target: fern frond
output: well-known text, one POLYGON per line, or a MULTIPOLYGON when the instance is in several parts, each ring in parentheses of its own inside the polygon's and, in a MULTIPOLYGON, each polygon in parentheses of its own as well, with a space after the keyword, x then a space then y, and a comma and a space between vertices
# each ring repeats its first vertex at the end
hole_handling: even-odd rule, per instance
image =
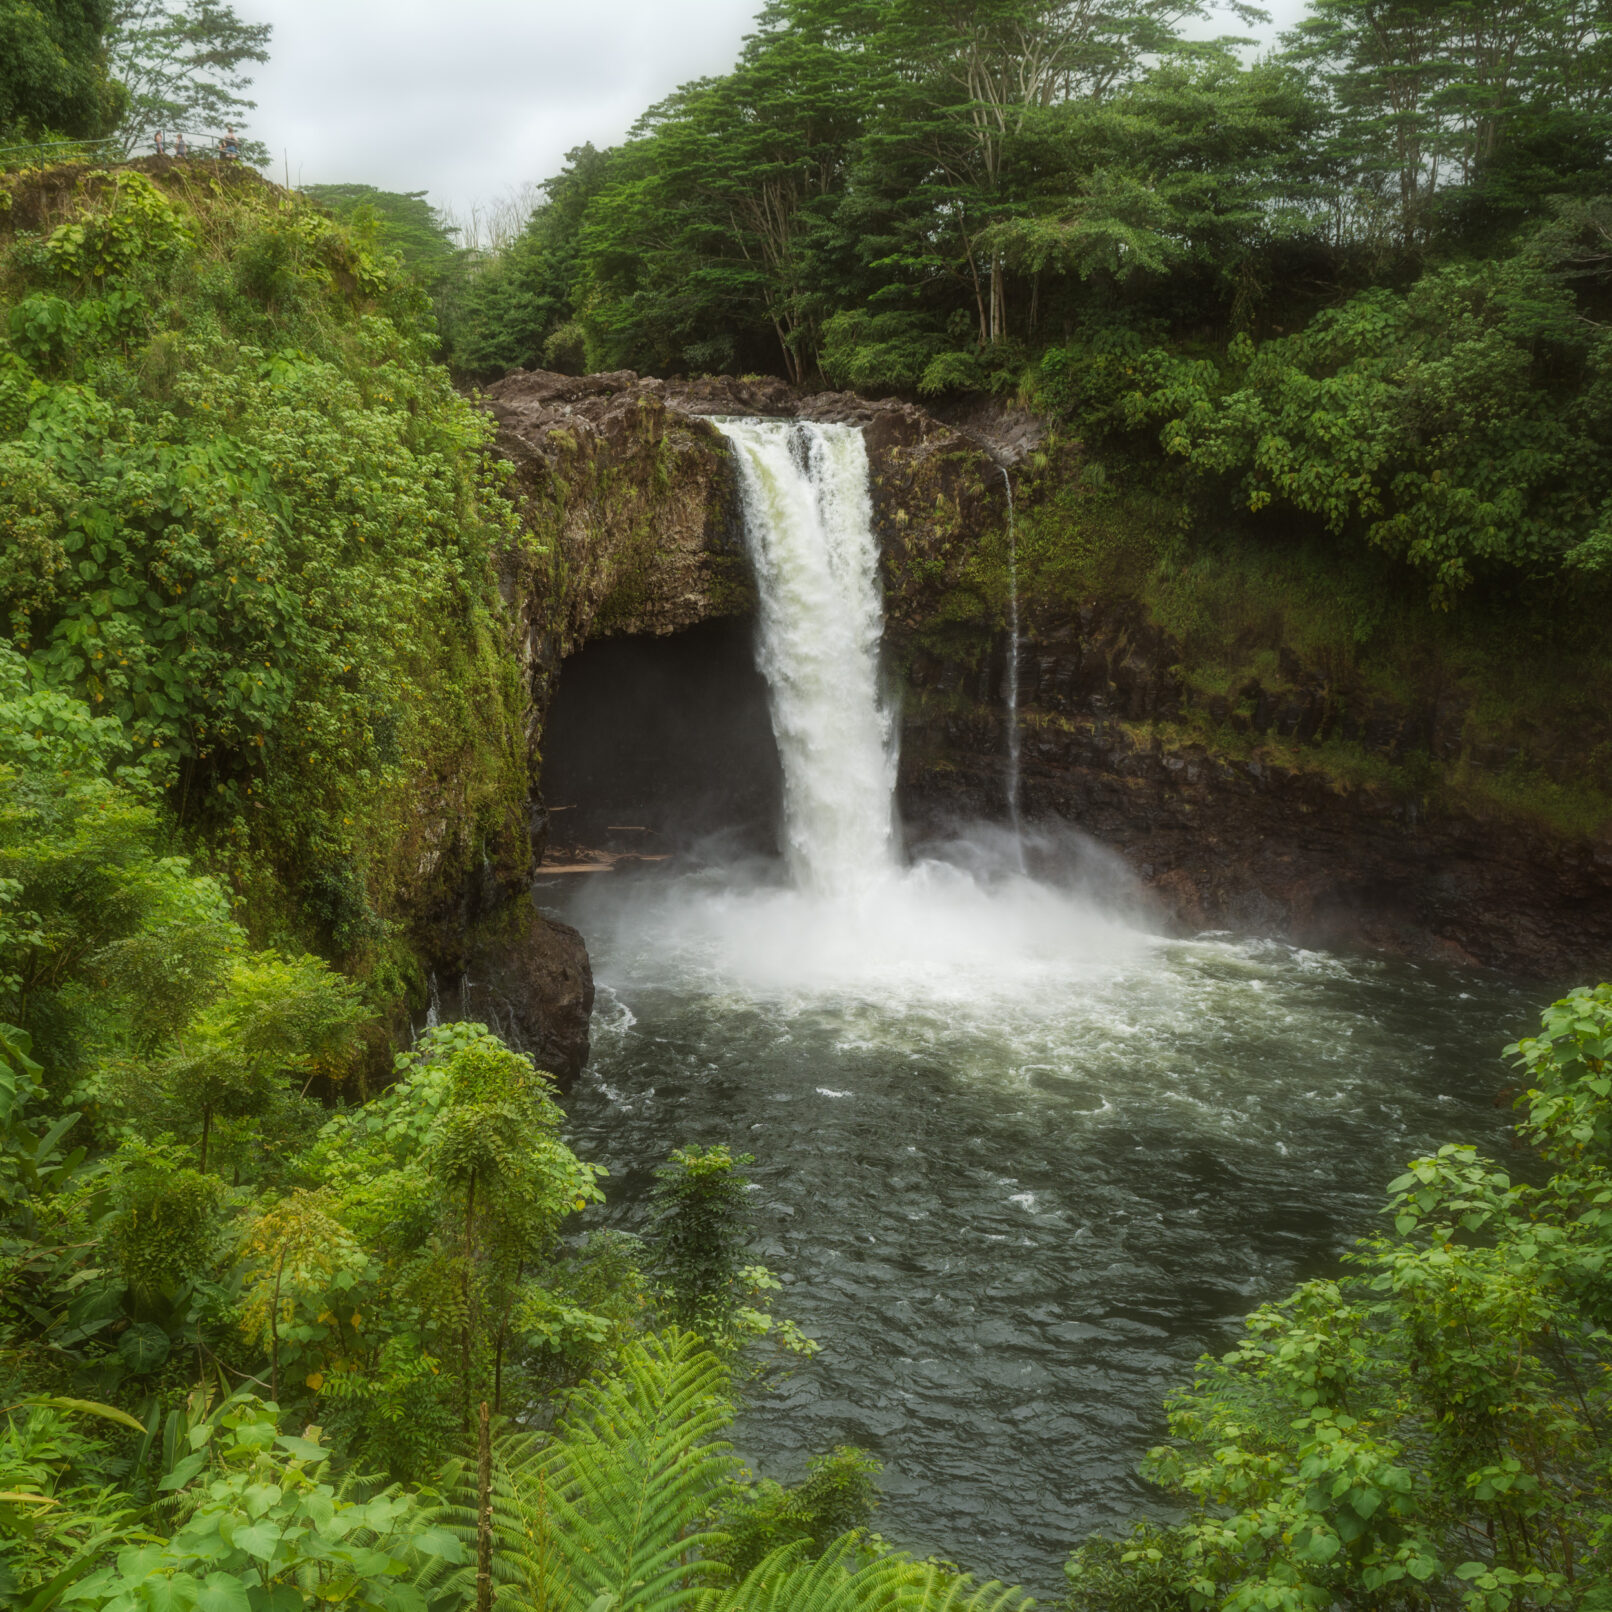
POLYGON ((929 1563, 916 1563, 902 1554, 865 1559, 866 1546, 860 1535, 850 1534, 832 1543, 817 1560, 805 1559, 806 1543, 798 1540, 778 1549, 756 1566, 740 1585, 705 1596, 700 1612, 1028 1612, 1034 1603, 1020 1593, 994 1582, 977 1586, 967 1577, 929 1563))
MULTIPOLYGON (((526 1606, 545 1612, 588 1612, 602 1601, 613 1612, 675 1612, 722 1571, 701 1554, 721 1537, 697 1527, 736 1471, 729 1446, 718 1437, 733 1417, 726 1370, 697 1337, 675 1332, 637 1342, 626 1352, 615 1375, 582 1386, 552 1435, 518 1432, 495 1439, 492 1452, 493 1571, 501 1608, 526 1606)), ((464 1542, 471 1563, 444 1575, 430 1587, 434 1595, 467 1596, 473 1591, 477 1514, 476 1473, 467 1463, 444 1484, 452 1498, 432 1518, 464 1542)))
POLYGON ((1035 1602, 1016 1587, 1009 1587, 996 1580, 977 1585, 971 1578, 926 1562, 918 1566, 901 1603, 906 1612, 1029 1612, 1035 1602))
POLYGON ((673 1612, 693 1599, 720 1569, 699 1554, 720 1537, 696 1527, 735 1471, 729 1445, 717 1439, 732 1419, 727 1372, 696 1336, 677 1332, 645 1340, 630 1352, 619 1375, 583 1387, 555 1435, 547 1508, 553 1554, 566 1571, 565 1607, 583 1612, 601 1596, 613 1596, 616 1612, 673 1612))
MULTIPOLYGON (((496 1437, 492 1446, 492 1574, 495 1586, 513 1588, 515 1602, 554 1608, 567 1605, 565 1596, 539 1593, 553 1576, 545 1566, 548 1521, 545 1512, 545 1468, 556 1458, 545 1437, 525 1431, 496 1437)), ((449 1498, 429 1515, 431 1524, 448 1529, 465 1547, 465 1563, 453 1567, 435 1560, 426 1564, 416 1584, 450 1605, 456 1596, 467 1605, 474 1595, 478 1530, 478 1495, 475 1463, 456 1459, 442 1474, 442 1490, 449 1498)))

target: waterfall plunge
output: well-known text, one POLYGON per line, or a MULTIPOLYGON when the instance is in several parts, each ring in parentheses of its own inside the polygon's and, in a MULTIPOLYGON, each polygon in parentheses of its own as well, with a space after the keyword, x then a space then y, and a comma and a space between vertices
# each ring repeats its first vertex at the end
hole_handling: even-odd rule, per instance
POLYGON ((862 890, 895 872, 894 796, 896 761, 891 713, 880 698, 878 660, 883 625, 866 451, 859 428, 773 420, 717 421, 736 451, 746 528, 760 595, 759 665, 771 689, 772 720, 784 773, 785 845, 792 875, 800 889, 829 896, 862 890))
POLYGON ((897 756, 894 715, 880 695, 882 611, 865 444, 859 428, 790 421, 720 419, 715 422, 733 446, 760 606, 757 660, 769 686, 771 717, 783 767, 787 885, 766 864, 705 863, 645 885, 595 881, 576 915, 614 961, 601 983, 619 966, 641 985, 659 980, 683 993, 748 996, 805 1003, 858 1000, 879 1012, 905 1014, 924 1002, 951 1012, 1005 1011, 1036 1016, 1148 953, 1155 941, 1122 916, 1133 907, 1129 874, 1072 830, 1056 836, 978 827, 908 864, 898 855, 894 799, 897 756), (1045 879, 1027 875, 1028 848, 1045 879))

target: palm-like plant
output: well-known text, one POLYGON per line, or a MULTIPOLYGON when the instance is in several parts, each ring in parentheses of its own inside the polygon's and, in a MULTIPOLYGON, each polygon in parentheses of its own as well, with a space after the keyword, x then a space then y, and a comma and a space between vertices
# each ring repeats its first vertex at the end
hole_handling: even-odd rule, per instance
MULTIPOLYGON (((696 1335, 674 1331, 633 1345, 615 1375, 579 1388, 552 1436, 519 1431, 494 1441, 491 1464, 492 1565, 501 1605, 543 1612, 912 1612, 1027 1612, 1026 1598, 995 1583, 982 1586, 939 1566, 874 1552, 860 1535, 844 1535, 813 1560, 802 1540, 775 1550, 739 1582, 723 1582, 727 1570, 708 1553, 722 1538, 709 1527, 712 1509, 739 1469, 728 1444, 719 1437, 734 1415, 727 1370, 696 1335)), ((455 1484, 456 1500, 443 1518, 470 1543, 475 1539, 478 1501, 472 1474, 455 1484)), ((467 1566, 436 1587, 449 1596, 471 1594, 474 1573, 467 1566)))
POLYGON ((931 1562, 915 1562, 902 1554, 872 1554, 857 1535, 847 1535, 834 1542, 815 1560, 808 1558, 804 1541, 797 1541, 780 1548, 758 1564, 742 1582, 705 1597, 702 1612, 1023 1612, 1033 1604, 1018 1591, 993 1582, 978 1587, 966 1576, 931 1562))

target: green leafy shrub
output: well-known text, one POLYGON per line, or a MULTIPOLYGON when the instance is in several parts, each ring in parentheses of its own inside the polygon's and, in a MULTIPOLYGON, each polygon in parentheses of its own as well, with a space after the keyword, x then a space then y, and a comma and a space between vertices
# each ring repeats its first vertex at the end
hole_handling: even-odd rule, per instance
POLYGON ((461 856, 497 851, 523 862, 524 740, 493 556, 516 532, 490 456, 490 425, 431 364, 430 304, 382 251, 371 251, 309 205, 239 175, 215 190, 178 169, 154 178, 128 170, 82 178, 74 215, 49 235, 43 256, 0 235, 6 436, 0 443, 0 601, 15 645, 56 685, 74 689, 156 765, 170 809, 234 874, 244 915, 298 930, 308 943, 362 957, 383 946, 419 860, 403 853, 415 780, 453 768, 468 789, 461 856), (286 891, 337 892, 298 909, 286 891))
POLYGON ((1472 1612, 1582 1605, 1585 1590, 1604 1581, 1612 1502, 1601 1432, 1612 1403, 1607 1319, 1612 1316, 1612 1162, 1605 1113, 1612 1096, 1612 986, 1576 991, 1545 1012, 1542 1033, 1508 1049, 1525 1076, 1520 1132, 1537 1146, 1552 1173, 1541 1185, 1520 1184, 1469 1147, 1453 1144, 1413 1164, 1390 1188, 1392 1231, 1362 1241, 1340 1279, 1317 1279, 1248 1318, 1246 1339, 1220 1360, 1207 1359, 1169 1406, 1173 1442, 1149 1455, 1146 1471, 1194 1509, 1180 1527, 1084 1546, 1069 1563, 1074 1607, 1317 1608, 1355 1601, 1382 1606, 1451 1605, 1472 1612))
POLYGON ((392 1490, 359 1499, 325 1477, 332 1452, 315 1437, 280 1434, 275 1406, 244 1396, 231 1402, 216 1420, 202 1425, 200 1448, 178 1488, 193 1506, 183 1524, 167 1538, 140 1538, 118 1551, 115 1562, 78 1578, 71 1588, 71 1605, 125 1611, 193 1606, 231 1612, 303 1607, 311 1600, 377 1612, 398 1612, 421 1603, 408 1582, 426 1562, 463 1560, 462 1547, 450 1532, 424 1524, 418 1498, 392 1490))
POLYGON ((224 1186, 216 1177, 176 1163, 153 1151, 138 1159, 119 1183, 117 1211, 109 1227, 109 1244, 124 1279, 139 1302, 173 1297, 183 1283, 210 1270, 222 1253, 224 1186))
POLYGON ((1230 344, 1223 367, 1162 346, 1142 349, 1134 336, 1045 355, 1040 366, 1043 395, 1089 431, 1159 429, 1161 445, 1202 477, 1229 479, 1250 512, 1283 505, 1402 558, 1426 578, 1434 601, 1445 606, 1478 577, 1541 576, 1600 568, 1612 492, 1605 470, 1612 436, 1612 395, 1606 385, 1606 339, 1599 326, 1584 321, 1557 264, 1561 246, 1547 233, 1501 262, 1451 265, 1428 272, 1407 290, 1372 289, 1318 315, 1301 333, 1256 344, 1243 335, 1230 344))
POLYGON ((848 310, 836 314, 824 323, 821 365, 825 377, 835 386, 868 391, 914 391, 927 381, 931 392, 943 390, 958 374, 964 355, 948 352, 948 342, 924 316, 905 312, 848 310))
POLYGON ((737 1580, 746 1578, 763 1560, 782 1548, 798 1545, 817 1557, 843 1536, 866 1531, 878 1504, 876 1478, 883 1464, 860 1449, 844 1446, 809 1460, 807 1477, 790 1488, 768 1480, 739 1485, 717 1515, 724 1541, 715 1551, 737 1580))

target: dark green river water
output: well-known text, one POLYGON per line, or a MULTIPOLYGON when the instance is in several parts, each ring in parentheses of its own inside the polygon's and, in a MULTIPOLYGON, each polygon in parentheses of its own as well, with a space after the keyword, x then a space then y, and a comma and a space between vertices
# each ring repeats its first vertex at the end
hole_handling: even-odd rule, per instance
POLYGON ((745 1410, 735 1442, 761 1473, 791 1480, 814 1451, 855 1442, 885 1462, 879 1528, 893 1543, 1059 1595, 1063 1556, 1084 1534, 1168 1503, 1136 1476, 1139 1458, 1165 1431, 1161 1401, 1202 1352, 1226 1347, 1242 1314, 1318 1270, 1375 1223, 1387 1182, 1406 1159, 1447 1139, 1507 1147, 1500 1047, 1531 1022, 1544 995, 1404 961, 1340 957, 1223 936, 1164 941, 1129 927, 1080 894, 926 864, 863 898, 812 899, 754 872, 602 878, 563 904, 589 938, 600 987, 592 1064, 568 1104, 578 1150, 611 1167, 608 1216, 624 1228, 640 1225, 654 1167, 675 1144, 724 1142, 750 1154, 758 1254, 787 1280, 779 1306, 822 1343, 822 1353, 745 1410))

